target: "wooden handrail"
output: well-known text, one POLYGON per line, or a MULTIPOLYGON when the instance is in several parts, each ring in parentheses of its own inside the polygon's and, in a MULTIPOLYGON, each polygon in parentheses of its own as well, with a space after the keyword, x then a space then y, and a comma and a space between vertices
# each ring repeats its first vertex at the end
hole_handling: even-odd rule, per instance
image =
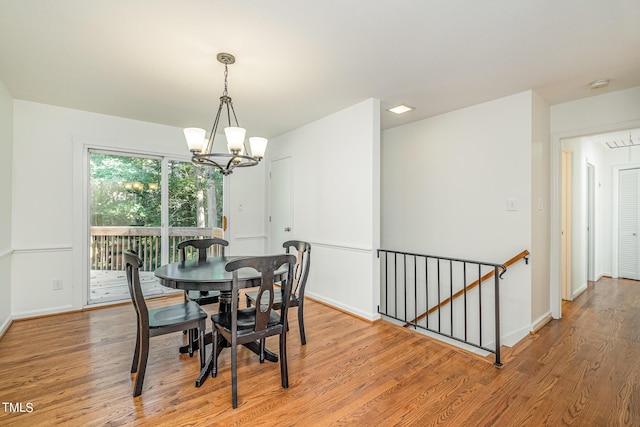
MULTIPOLYGON (((475 281, 465 288, 459 291, 432 307, 426 312, 414 319, 409 323, 404 324, 403 327, 410 327, 412 324, 421 320, 455 299, 463 295, 467 291, 474 288, 483 282, 494 276, 496 270, 492 270, 483 276, 478 280, 475 281)), ((526 249, 503 264, 507 267, 526 257, 530 254, 528 250, 526 249)))

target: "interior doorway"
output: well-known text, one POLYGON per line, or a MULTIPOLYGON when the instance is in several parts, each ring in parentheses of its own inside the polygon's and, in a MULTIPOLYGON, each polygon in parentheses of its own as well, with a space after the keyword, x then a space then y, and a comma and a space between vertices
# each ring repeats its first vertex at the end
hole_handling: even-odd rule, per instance
POLYGON ((587 166, 587 280, 594 282, 597 280, 596 273, 596 221, 596 210, 595 205, 596 201, 595 190, 596 192, 595 173, 595 165, 588 163, 587 166))
POLYGON ((561 195, 562 204, 561 211, 562 222, 561 229, 561 243, 562 241, 561 268, 562 299, 567 300, 572 300, 572 255, 571 222, 572 212, 571 208, 572 180, 572 153, 564 148, 562 152, 561 195))
POLYGON ((618 277, 618 261, 620 249, 618 227, 618 169, 640 168, 640 120, 629 124, 633 126, 624 130, 602 127, 595 129, 581 129, 579 133, 552 135, 552 185, 554 196, 552 200, 551 249, 551 311, 554 318, 562 318, 562 300, 567 297, 567 266, 571 267, 572 280, 575 288, 573 297, 577 296, 589 281, 596 281, 603 276, 618 277), (564 223, 568 215, 565 195, 566 149, 573 151, 573 182, 572 219, 573 237, 569 239, 567 227, 564 223), (565 250, 573 241, 571 263, 565 250))

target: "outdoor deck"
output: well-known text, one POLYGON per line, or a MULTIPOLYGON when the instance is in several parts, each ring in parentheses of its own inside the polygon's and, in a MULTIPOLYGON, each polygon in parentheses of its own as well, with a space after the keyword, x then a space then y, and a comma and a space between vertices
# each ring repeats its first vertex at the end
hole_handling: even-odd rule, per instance
MULTIPOLYGON (((141 283, 144 295, 148 298, 162 296, 182 292, 164 287, 156 280, 153 271, 162 264, 161 255, 161 232, 160 227, 91 227, 91 266, 88 302, 90 305, 118 301, 130 300, 122 256, 123 250, 135 250, 141 258, 143 263, 140 273, 141 283)), ((211 237, 223 238, 224 233, 221 228, 191 227, 170 227, 168 231, 168 262, 178 261, 180 256, 177 247, 178 243, 184 240, 211 237)), ((187 259, 197 255, 192 248, 188 248, 186 252, 187 259)), ((209 254, 214 255, 213 248, 209 254)))
MULTIPOLYGON (((89 304, 98 304, 107 302, 122 301, 129 300, 130 296, 126 279, 125 271, 96 270, 92 270, 90 277, 91 282, 89 300, 89 304)), ((144 296, 147 298, 159 297, 182 292, 178 290, 173 289, 162 286, 155 277, 153 272, 140 272, 140 278, 144 296)))

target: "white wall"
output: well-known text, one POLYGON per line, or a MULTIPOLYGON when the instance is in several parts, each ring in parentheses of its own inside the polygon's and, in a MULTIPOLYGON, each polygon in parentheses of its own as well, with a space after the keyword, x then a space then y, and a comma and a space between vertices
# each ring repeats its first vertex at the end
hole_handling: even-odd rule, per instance
MULTIPOLYGON (((84 272, 82 245, 86 224, 82 224, 84 168, 83 148, 87 145, 189 158, 182 130, 178 128, 17 100, 14 104, 14 149, 13 247, 12 312, 16 318, 80 309, 84 303, 83 293, 87 279, 84 272), (52 291, 53 279, 63 279, 63 290, 52 291)), ((257 203, 259 207, 253 222, 260 224, 255 234, 263 234, 263 203, 257 203)), ((241 187, 235 189, 235 200, 242 200, 241 187)), ((264 180, 264 174, 257 171, 257 180, 264 180)), ((261 252, 262 243, 259 239, 257 252, 261 252)), ((249 194, 248 199, 253 200, 255 194, 249 194)), ((258 192, 258 197, 265 197, 258 192)))
POLYGON ((557 318, 561 317, 561 182, 560 176, 561 170, 561 143, 562 139, 594 134, 636 127, 640 127, 640 86, 630 89, 597 95, 591 97, 552 106, 550 110, 551 116, 551 247, 550 254, 551 258, 550 273, 552 310, 553 316, 557 318))
POLYGON ((5 331, 11 319, 11 265, 12 243, 11 239, 12 185, 12 148, 13 126, 13 99, 0 80, 0 198, 2 202, 0 206, 0 335, 5 331))
POLYGON ((379 100, 370 99, 295 130, 270 141, 265 162, 268 166, 271 161, 291 156, 293 168, 293 238, 310 242, 312 246, 312 263, 306 292, 309 296, 367 319, 377 318, 378 291, 376 250, 379 245, 379 100))
POLYGON ((596 227, 595 270, 596 277, 600 277, 602 273, 602 265, 603 223, 602 214, 603 198, 602 187, 597 184, 603 181, 604 168, 603 163, 603 151, 601 145, 584 138, 563 139, 562 146, 572 152, 572 192, 571 209, 572 213, 571 224, 571 242, 572 252, 571 289, 572 299, 586 290, 588 277, 588 191, 588 178, 587 163, 592 164, 595 169, 595 223, 596 227))
MULTIPOLYGON (((418 253, 502 263, 524 250, 532 248, 532 103, 532 92, 525 92, 384 131, 382 135, 382 226, 381 239, 383 248, 418 253), (516 198, 517 211, 507 211, 507 198, 516 198)), ((501 299, 502 335, 506 343, 517 341, 529 332, 531 324, 531 269, 521 261, 511 267, 501 283, 501 299)), ((544 191, 540 190, 540 197, 544 197, 544 191)))
POLYGON ((266 171, 264 159, 258 166, 248 168, 238 169, 231 175, 226 178, 229 182, 227 194, 228 198, 225 202, 228 210, 228 232, 227 237, 230 243, 228 253, 232 255, 264 255, 267 242, 265 204, 266 204, 265 181, 266 171))

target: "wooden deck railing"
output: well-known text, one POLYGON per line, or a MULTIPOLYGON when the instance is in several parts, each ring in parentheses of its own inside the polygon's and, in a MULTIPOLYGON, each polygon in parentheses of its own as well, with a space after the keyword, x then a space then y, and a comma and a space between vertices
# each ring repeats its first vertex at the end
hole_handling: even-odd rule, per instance
MULTIPOLYGON (((152 271, 161 265, 161 255, 162 251, 161 244, 160 227, 91 227, 91 270, 123 270, 122 252, 126 250, 136 250, 143 262, 142 271, 152 271)), ((213 237, 223 238, 223 230, 219 228, 169 227, 169 262, 173 262, 179 259, 177 244, 181 241, 194 238, 213 237)), ((188 252, 187 257, 192 255, 188 252)))

